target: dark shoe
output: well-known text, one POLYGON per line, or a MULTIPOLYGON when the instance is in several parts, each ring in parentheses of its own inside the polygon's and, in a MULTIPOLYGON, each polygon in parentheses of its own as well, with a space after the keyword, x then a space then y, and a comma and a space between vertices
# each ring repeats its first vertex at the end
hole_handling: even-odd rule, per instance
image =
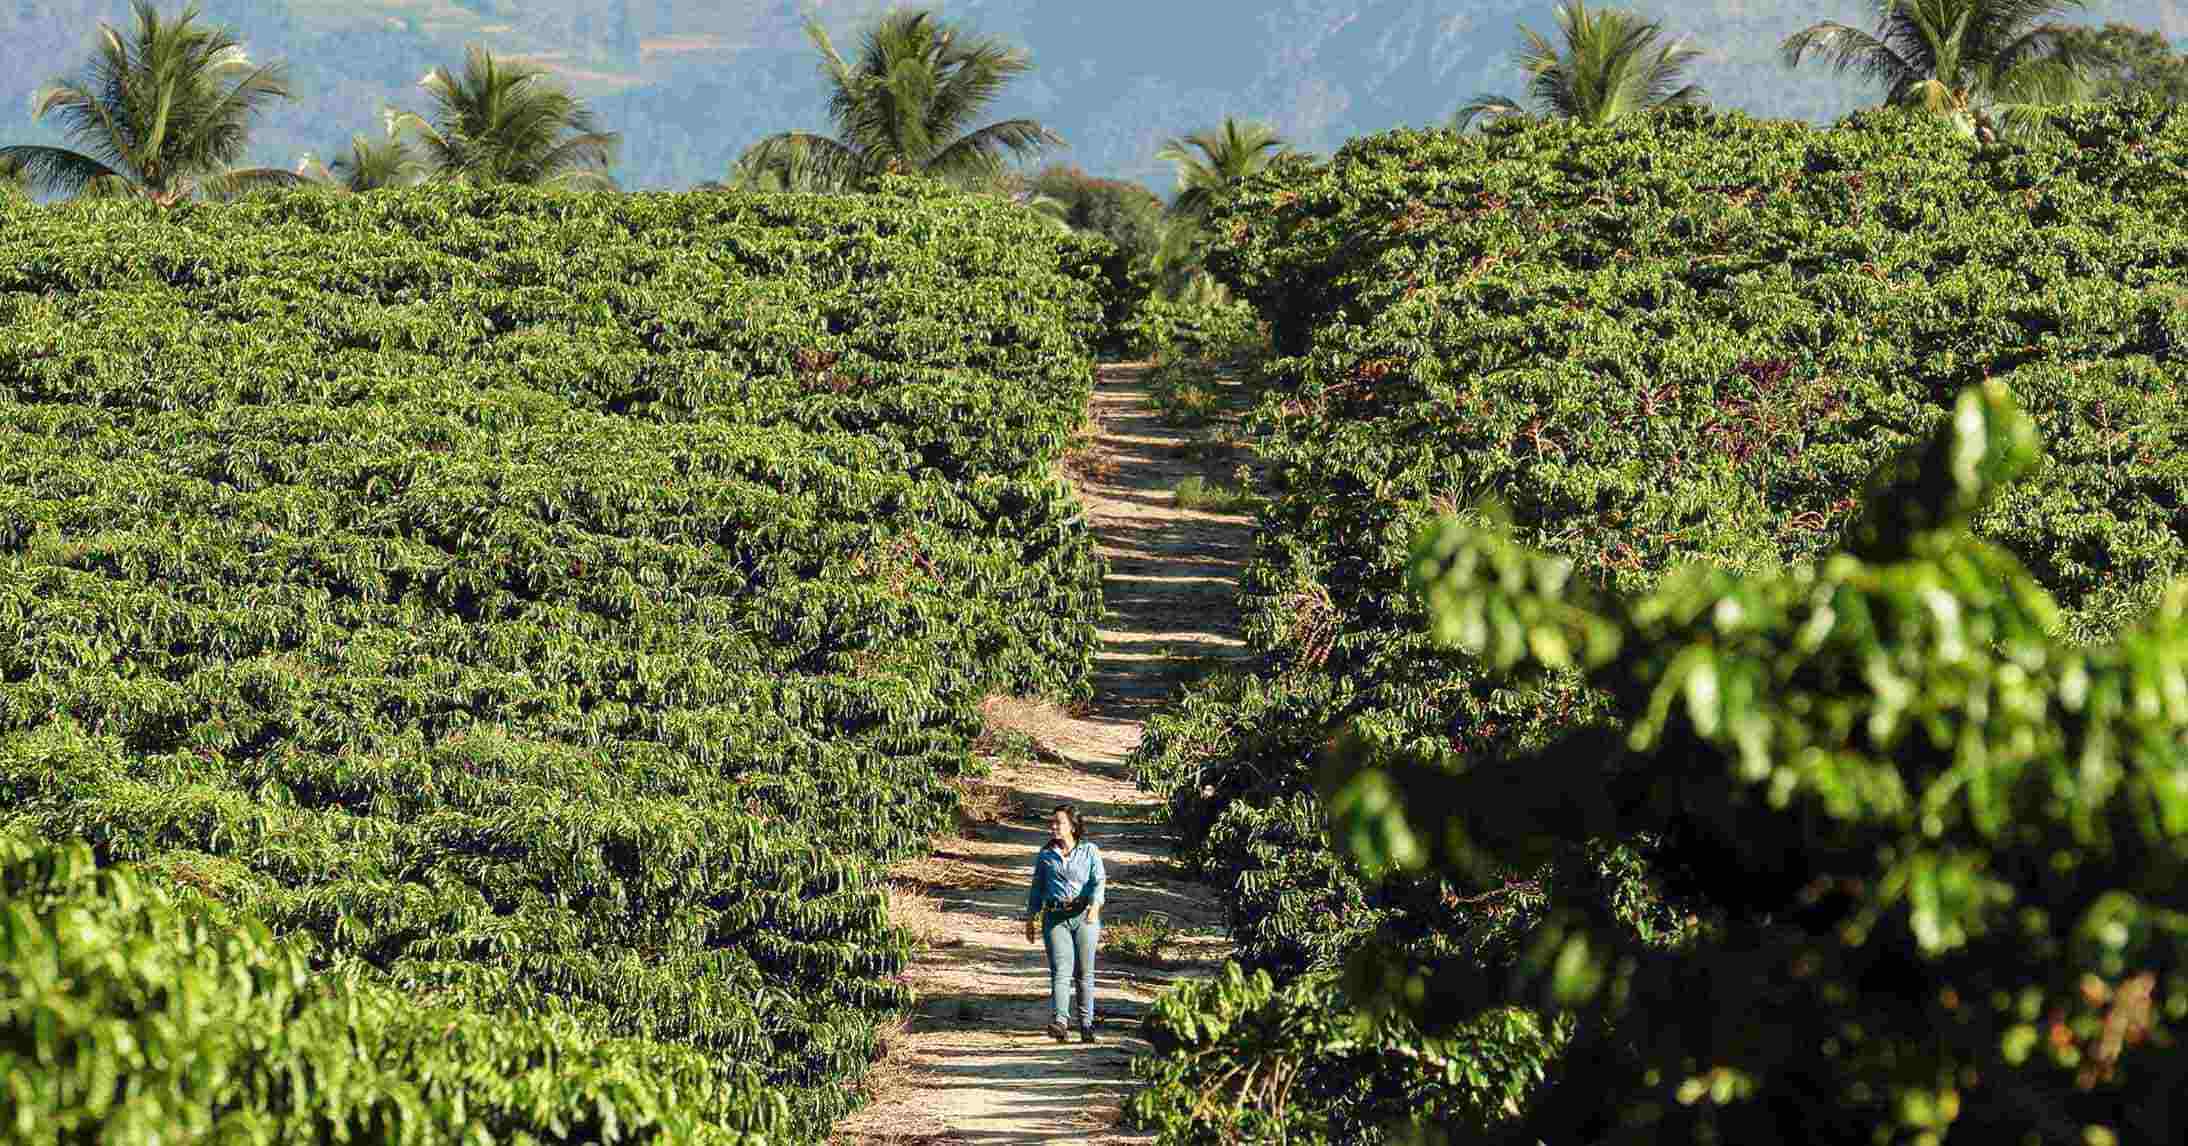
POLYGON ((1098 1042, 1093 1025, 1083 1025, 1079 1028, 1080 1038, 1080 1042, 1089 1044, 1098 1042))
POLYGON ((1047 1028, 1047 1033, 1058 1042, 1068 1042, 1068 1032, 1065 1024, 1061 1021, 1052 1021, 1047 1028))

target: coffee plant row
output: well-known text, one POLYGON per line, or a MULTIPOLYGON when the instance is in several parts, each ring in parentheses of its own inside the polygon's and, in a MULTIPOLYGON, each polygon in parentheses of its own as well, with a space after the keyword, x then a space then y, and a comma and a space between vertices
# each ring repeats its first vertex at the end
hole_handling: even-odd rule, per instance
POLYGON ((814 1141, 850 1106, 882 1022, 904 1007, 907 939, 887 921, 878 871, 948 823, 988 692, 1085 696, 1099 606, 1100 561, 1057 463, 1084 415, 1102 299, 1098 251, 978 201, 898 185, 877 196, 574 195, 442 188, 358 196, 295 194, 159 214, 127 203, 0 209, 0 816, 10 897, 0 964, 0 1056, 20 1140, 57 1142, 166 1126, 224 1141, 814 1141))
MULTIPOLYGON (((2029 473, 1968 509, 1968 525, 2059 605, 2049 635, 2088 648, 2131 631, 2188 563, 2188 289, 2188 117, 2132 103, 2063 113, 2034 145, 1978 145, 1917 116, 1864 112, 1830 130, 1685 109, 1600 127, 1509 121, 1476 136, 1403 130, 1353 141, 1326 165, 1284 162, 1218 207, 1210 268, 1271 321, 1278 350, 1255 422, 1272 481, 1243 591, 1254 668, 1200 684, 1150 725, 1135 767, 1167 801, 1203 872, 1229 889, 1241 968, 1160 1003, 1142 1110, 1178 1142, 1286 1133, 1291 1141, 1371 1141, 1404 1124, 1533 1142, 1601 1140, 1750 1140, 1758 1125, 1705 1112, 1747 1105, 1883 1134, 1942 1132, 1959 1110, 1985 1134, 2011 1124, 2051 1143, 2095 1125, 2134 1141, 2135 1103, 2167 1069, 2091 1068, 2129 1027, 2163 1061, 2164 1026, 2098 1022, 2090 1008, 2152 973, 2160 1012, 2188 1002, 2164 959, 2104 967, 2025 941, 2092 975, 2071 1007, 2049 982, 1999 980, 2042 1068, 1983 1089, 1975 1059, 1894 1041, 1920 1024, 1868 1028, 1819 1003, 1773 1035, 1847 1068, 1797 1100, 1699 1051, 1652 1060, 1647 1034, 1521 988, 1519 969, 1564 952, 1562 984, 1612 972, 1571 912, 1578 902, 1637 951, 1690 950, 1792 910, 1783 870, 1753 881, 1740 849, 1711 851, 1643 816, 1544 819, 1516 806, 1545 751, 1663 714, 1632 710, 1555 643, 1580 636, 1503 598, 1460 629, 1540 640, 1532 676, 1435 640, 1414 544, 1434 521, 1490 513, 1587 591, 1631 597, 1682 565, 1765 578, 1820 562, 1846 544, 1869 475, 1946 430, 1970 387, 1999 386, 2032 422, 2029 473), (1450 812, 1427 794, 1360 786, 1362 761, 1425 761, 1493 787, 1498 761, 1512 766, 1501 803, 1466 789, 1519 828, 1554 821, 1562 832, 1456 860, 1404 847, 1404 824, 1450 812), (1881 1079, 1891 1063, 1916 1071, 1962 1062, 1967 1076, 1881 1079), (1632 1087, 1597 1083, 1606 1063, 1632 1070, 1632 1087)), ((1877 994, 1935 986, 1933 932, 1872 980, 1817 979, 1877 994)), ((1703 1017, 1768 1025, 1761 1012, 1720 1013, 1698 993, 1680 1001, 1703 1017)), ((2177 864, 2180 836, 2153 829, 2156 846, 2177 864)), ((1803 832, 1758 818, 1747 825, 1798 842, 1803 832)))

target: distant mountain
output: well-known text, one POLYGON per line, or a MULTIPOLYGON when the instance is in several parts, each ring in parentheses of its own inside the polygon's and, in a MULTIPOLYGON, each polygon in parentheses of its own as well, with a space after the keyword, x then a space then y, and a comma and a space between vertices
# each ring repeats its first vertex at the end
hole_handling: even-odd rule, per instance
MULTIPOLYGON (((626 188, 682 187, 720 176, 740 149, 775 129, 827 127, 818 59, 800 30, 807 12, 822 18, 846 54, 854 52, 861 23, 889 7, 887 0, 200 0, 207 18, 237 28, 256 58, 288 60, 300 99, 266 116, 254 138, 252 162, 291 166, 304 150, 337 151, 354 131, 376 130, 382 104, 422 109, 416 82, 434 64, 459 65, 466 42, 539 60, 566 78, 626 140, 616 174, 626 188)), ((1217 122, 1226 113, 1269 120, 1300 146, 1326 153, 1353 136, 1404 124, 1436 124, 1478 92, 1522 95, 1522 75, 1511 61, 1522 23, 1554 36, 1553 0, 961 0, 932 5, 976 33, 999 35, 1030 50, 1036 69, 1008 90, 991 114, 1040 117, 1071 145, 1053 156, 1097 174, 1136 180, 1167 194, 1172 176, 1153 154, 1164 138, 1217 122)), ((1826 17, 1869 27, 1873 6, 1863 0, 1633 0, 1709 53, 1693 72, 1715 103, 1765 115, 1825 121, 1876 99, 1876 92, 1817 65, 1791 73, 1777 63, 1777 44, 1798 27, 1826 17)), ((32 90, 83 65, 99 22, 128 23, 128 0, 0 0, 0 142, 58 141, 56 132, 27 120, 32 90)), ((2188 0, 2091 0, 2073 22, 2122 21, 2159 29, 2176 42, 2188 37, 2188 0)))

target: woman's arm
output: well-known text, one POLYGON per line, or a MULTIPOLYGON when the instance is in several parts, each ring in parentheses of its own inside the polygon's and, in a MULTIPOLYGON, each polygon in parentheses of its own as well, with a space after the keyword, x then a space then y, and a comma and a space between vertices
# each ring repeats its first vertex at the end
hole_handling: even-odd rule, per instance
POLYGON ((1026 937, 1029 943, 1038 940, 1038 923, 1041 916, 1042 906, 1040 898, 1043 879, 1042 864, 1046 851, 1036 856, 1032 881, 1027 898, 1027 912, 1025 922, 1026 937))
POLYGON ((1098 924, 1100 911, 1106 900, 1106 880, 1104 863, 1099 848, 1095 847, 1093 851, 1090 864, 1089 885, 1087 893, 1091 896, 1089 909, 1091 919, 1098 924))

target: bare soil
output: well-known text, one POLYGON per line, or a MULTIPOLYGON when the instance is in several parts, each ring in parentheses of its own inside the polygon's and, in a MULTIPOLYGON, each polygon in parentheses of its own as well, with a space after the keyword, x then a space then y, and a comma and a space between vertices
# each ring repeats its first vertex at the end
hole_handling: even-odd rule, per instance
POLYGON ((872 1081, 876 1099, 838 1127, 833 1141, 844 1146, 998 1146, 1022 1143, 1141 1143, 1152 1139, 1119 1126, 1132 1056, 1148 1049, 1137 1028, 1154 996, 1177 979, 1206 973, 1227 951, 1215 889, 1186 878, 1170 859, 1174 842, 1156 798, 1136 788, 1122 762, 1138 741, 1142 721, 1171 693, 1182 661, 1238 655, 1236 576, 1250 544, 1249 516, 1175 509, 1170 493, 1183 477, 1203 472, 1186 432, 1167 425, 1148 401, 1143 364, 1103 365, 1093 398, 1094 455, 1070 467, 1108 565, 1093 704, 1080 715, 1037 703, 999 698, 987 706, 990 723, 1031 737, 1036 758, 1002 763, 976 791, 978 813, 928 855, 893 871, 893 903, 902 921, 932 938, 909 972, 919 1002, 872 1081), (1023 901, 1050 808, 1067 801, 1078 805, 1102 851, 1110 884, 1096 978, 1097 1044, 1058 1043, 1044 1033, 1051 1014, 1044 950, 1024 938, 1023 901), (1105 934, 1112 926, 1162 912, 1181 933, 1165 950, 1163 970, 1113 959, 1105 934))

